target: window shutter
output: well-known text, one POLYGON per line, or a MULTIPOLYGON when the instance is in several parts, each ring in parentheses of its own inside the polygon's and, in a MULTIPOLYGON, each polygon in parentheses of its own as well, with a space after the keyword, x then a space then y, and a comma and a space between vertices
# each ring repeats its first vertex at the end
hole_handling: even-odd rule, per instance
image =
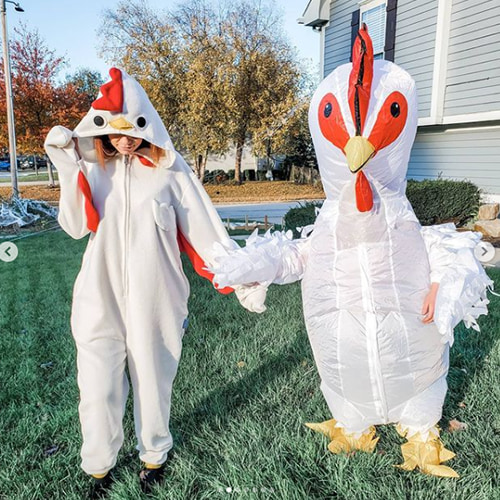
POLYGON ((358 9, 352 13, 351 28, 351 43, 350 58, 350 62, 352 62, 352 48, 356 39, 360 26, 360 10, 358 9))
POLYGON ((397 0, 388 0, 386 10, 387 14, 386 21, 386 29, 385 38, 384 57, 386 60, 394 62, 395 50, 396 23, 397 5, 397 0))

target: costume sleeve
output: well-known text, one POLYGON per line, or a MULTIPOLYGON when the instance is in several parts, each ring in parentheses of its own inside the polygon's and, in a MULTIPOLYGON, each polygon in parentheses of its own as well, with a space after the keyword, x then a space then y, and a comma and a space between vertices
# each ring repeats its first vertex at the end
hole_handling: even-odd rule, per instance
POLYGON ((73 238, 80 239, 89 233, 91 228, 96 229, 98 221, 97 214, 94 208, 94 214, 89 207, 90 187, 87 180, 87 168, 84 162, 80 159, 75 147, 72 131, 62 126, 55 126, 48 134, 45 143, 46 152, 58 171, 59 182, 61 191, 58 220, 62 228, 73 238))
MULTIPOLYGON (((178 167, 182 171, 183 185, 182 193, 176 208, 176 218, 181 233, 180 239, 183 249, 187 250, 191 261, 196 268, 196 261, 202 260, 203 270, 207 271, 215 261, 217 248, 240 248, 229 236, 208 195, 199 181, 189 167, 180 156, 177 157, 178 167)), ((252 279, 249 285, 243 284, 233 287, 235 293, 242 306, 250 311, 259 313, 264 312, 266 308, 264 304, 267 290, 267 286, 254 284, 252 279)), ((220 286, 211 273, 207 272, 203 273, 197 268, 198 273, 207 278, 223 293, 228 293, 231 289, 220 286)))
POLYGON ((302 279, 306 267, 310 246, 310 238, 306 235, 311 226, 303 229, 303 238, 292 240, 292 232, 277 231, 272 234, 270 230, 263 236, 259 236, 257 230, 248 238, 246 247, 232 249, 220 246, 215 249, 216 263, 210 270, 214 273, 216 281, 222 286, 253 282, 263 283, 288 284, 302 279))
POLYGON ((229 236, 207 193, 195 175, 179 155, 177 161, 181 162, 182 174, 182 190, 180 200, 175 208, 178 225, 183 236, 200 257, 206 265, 212 265, 214 257, 213 248, 215 242, 225 247, 232 248, 237 245, 229 236))
POLYGON ((482 266, 475 256, 474 250, 481 238, 481 234, 469 231, 457 232, 453 223, 442 225, 423 227, 421 231, 427 249, 431 273, 431 281, 440 284, 436 301, 434 320, 438 329, 443 336, 443 342, 453 343, 453 330, 458 323, 463 320, 466 326, 479 330, 476 319, 481 315, 487 314, 487 305, 489 301, 486 296, 487 290, 492 288, 493 282, 487 275, 482 266))

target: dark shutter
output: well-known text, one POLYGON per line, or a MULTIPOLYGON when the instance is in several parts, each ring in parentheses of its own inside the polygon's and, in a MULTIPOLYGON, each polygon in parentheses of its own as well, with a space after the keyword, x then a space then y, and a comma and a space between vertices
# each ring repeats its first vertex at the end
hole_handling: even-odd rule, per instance
POLYGON ((360 17, 360 10, 358 9, 352 13, 351 26, 351 51, 350 62, 352 62, 352 48, 356 39, 358 31, 359 31, 360 17))
POLYGON ((386 31, 385 38, 384 57, 386 60, 394 62, 395 48, 396 24, 397 0, 387 0, 387 5, 386 10, 387 14, 386 19, 386 31))

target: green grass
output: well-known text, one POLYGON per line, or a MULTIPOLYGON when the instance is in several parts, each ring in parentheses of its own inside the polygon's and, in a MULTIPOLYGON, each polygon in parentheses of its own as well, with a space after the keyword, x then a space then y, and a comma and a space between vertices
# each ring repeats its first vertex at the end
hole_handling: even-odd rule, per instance
MULTIPOLYGON (((299 284, 270 288, 267 313, 253 316, 238 306, 235 297, 216 294, 208 284, 189 272, 192 288, 190 303, 191 320, 174 389, 171 422, 175 445, 167 466, 166 481, 151 497, 161 499, 331 499, 500 499, 499 464, 500 460, 499 299, 493 296, 490 315, 481 321, 482 333, 459 329, 452 353, 449 388, 442 425, 445 429, 449 419, 456 418, 469 424, 467 431, 441 434, 446 445, 459 455, 450 464, 462 475, 459 480, 441 479, 398 470, 392 465, 401 462, 400 440, 392 426, 379 428, 381 438, 375 454, 333 455, 326 450, 328 440, 304 427, 303 423, 330 418, 318 386, 319 381, 303 324, 299 284), (227 493, 226 487, 240 490, 227 493)), ((75 241, 60 232, 18 240, 19 256, 13 263, 0 263, 0 499, 84 499, 90 483, 79 467, 80 434, 77 410, 78 394, 75 377, 75 351, 69 325, 72 286, 80 264, 85 241, 75 241)), ((116 470, 116 481, 109 499, 141 499, 137 476, 140 465, 136 453, 130 404, 125 418, 126 438, 116 470)), ((490 275, 500 284, 500 272, 494 270, 490 275)))
MULTIPOLYGON (((18 182, 38 181, 42 182, 43 181, 48 181, 49 177, 47 173, 39 173, 38 175, 34 174, 30 174, 25 176, 23 174, 22 176, 18 174, 18 182)), ((0 178, 0 183, 11 183, 11 177, 0 178)), ((58 176, 57 172, 53 172, 53 178, 56 182, 58 180, 58 176)))

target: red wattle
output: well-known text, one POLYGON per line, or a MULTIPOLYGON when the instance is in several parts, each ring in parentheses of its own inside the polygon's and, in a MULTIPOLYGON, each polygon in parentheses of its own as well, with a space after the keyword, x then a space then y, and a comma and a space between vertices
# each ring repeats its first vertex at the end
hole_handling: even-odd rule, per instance
POLYGON ((355 186, 356 199, 356 203, 357 207, 360 212, 366 212, 371 210, 373 206, 373 194, 369 182, 363 172, 359 171, 357 174, 355 186))

